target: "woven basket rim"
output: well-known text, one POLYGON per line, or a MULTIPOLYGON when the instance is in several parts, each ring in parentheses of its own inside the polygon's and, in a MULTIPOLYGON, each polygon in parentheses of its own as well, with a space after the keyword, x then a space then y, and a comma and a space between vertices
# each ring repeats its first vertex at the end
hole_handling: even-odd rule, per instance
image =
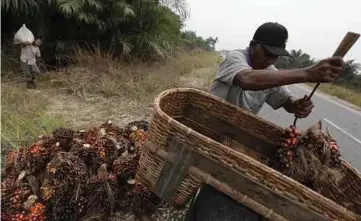
MULTIPOLYGON (((167 121, 169 123, 171 123, 180 130, 189 131, 189 136, 191 133, 199 139, 205 140, 209 143, 213 143, 220 146, 225 149, 227 149, 228 153, 232 152, 234 154, 242 157, 248 160, 249 163, 253 166, 257 166, 262 167, 259 169, 267 170, 275 175, 280 179, 284 179, 288 182, 295 187, 302 186, 307 188, 313 195, 318 196, 319 202, 324 203, 328 202, 334 206, 338 207, 337 209, 343 213, 349 213, 355 216, 361 216, 332 200, 326 197, 306 186, 297 181, 266 165, 258 161, 247 155, 233 149, 206 136, 184 125, 178 121, 174 119, 168 115, 161 109, 160 105, 160 101, 165 97, 170 94, 180 92, 187 92, 198 93, 211 99, 214 99, 230 107, 235 107, 239 110, 237 111, 241 111, 245 114, 253 116, 259 119, 268 125, 276 127, 282 131, 282 128, 270 122, 266 121, 254 114, 246 111, 236 106, 213 95, 197 89, 191 88, 171 88, 164 91, 158 94, 154 100, 154 111, 167 121)), ((361 180, 361 173, 358 172, 358 170, 351 166, 348 162, 341 159, 342 163, 346 166, 351 168, 361 180)))
POLYGON ((178 88, 173 88, 165 90, 157 95, 154 101, 154 107, 159 109, 160 112, 161 110, 159 106, 159 103, 162 98, 169 94, 177 92, 187 92, 198 93, 204 96, 222 103, 222 105, 225 105, 229 107, 235 108, 239 111, 246 115, 248 115, 256 118, 264 123, 283 131, 284 129, 281 127, 275 124, 265 120, 257 115, 251 112, 245 110, 235 105, 231 104, 231 103, 220 98, 212 94, 198 89, 192 88, 180 87, 176 87, 178 88))

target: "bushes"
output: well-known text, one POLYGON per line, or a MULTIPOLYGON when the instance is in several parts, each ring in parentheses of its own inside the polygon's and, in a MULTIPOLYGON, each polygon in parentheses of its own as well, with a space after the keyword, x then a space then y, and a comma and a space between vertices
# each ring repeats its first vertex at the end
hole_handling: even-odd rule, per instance
MULTIPOLYGON (((67 55, 76 46, 96 45, 106 51, 111 51, 114 55, 131 56, 143 59, 156 59, 174 55, 186 36, 181 34, 181 30, 187 11, 183 0, 165 1, 141 1, 119 0, 51 0, 47 1, 35 0, 3 0, 2 5, 2 20, 7 22, 2 24, 2 30, 3 36, 11 38, 16 30, 24 23, 37 35, 43 37, 45 42, 43 49, 47 62, 67 62, 63 55, 67 55)), ((213 38, 206 41, 199 37, 202 45, 192 42, 199 47, 206 48, 203 44, 209 44, 209 49, 214 49, 215 42, 213 38)))

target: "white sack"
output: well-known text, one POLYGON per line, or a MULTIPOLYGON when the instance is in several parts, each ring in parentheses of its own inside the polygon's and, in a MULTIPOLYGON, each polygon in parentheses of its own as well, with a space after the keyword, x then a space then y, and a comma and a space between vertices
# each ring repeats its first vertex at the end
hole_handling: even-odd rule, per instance
POLYGON ((17 44, 30 44, 34 42, 34 36, 32 32, 27 28, 25 24, 23 24, 21 28, 17 31, 14 37, 14 43, 17 44))

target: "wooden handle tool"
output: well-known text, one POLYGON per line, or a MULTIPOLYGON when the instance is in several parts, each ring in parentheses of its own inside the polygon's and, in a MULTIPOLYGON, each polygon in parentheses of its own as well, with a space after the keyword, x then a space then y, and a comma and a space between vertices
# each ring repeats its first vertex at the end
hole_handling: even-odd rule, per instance
MULTIPOLYGON (((360 36, 360 34, 352 32, 348 32, 345 36, 342 41, 337 48, 333 55, 333 57, 338 56, 336 57, 341 57, 343 58, 354 44, 358 39, 360 36)), ((319 83, 317 83, 310 95, 307 99, 310 100, 313 95, 319 86, 320 85, 320 81, 319 83)), ((296 117, 293 123, 294 126, 296 126, 296 123, 298 118, 296 117)))

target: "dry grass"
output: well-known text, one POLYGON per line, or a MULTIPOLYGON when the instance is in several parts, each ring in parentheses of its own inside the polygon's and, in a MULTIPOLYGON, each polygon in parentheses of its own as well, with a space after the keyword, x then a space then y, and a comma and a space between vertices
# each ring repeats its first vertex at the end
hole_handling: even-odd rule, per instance
MULTIPOLYGON (((344 86, 335 85, 331 84, 321 84, 318 89, 319 90, 328 94, 336 97, 349 102, 359 107, 361 107, 361 90, 351 89, 344 86)), ((314 84, 308 84, 309 86, 313 87, 316 85, 314 84)))
POLYGON ((98 51, 92 54, 82 50, 78 50, 77 57, 77 62, 75 66, 66 69, 52 74, 49 77, 52 83, 59 88, 67 89, 72 94, 85 99, 92 95, 101 95, 105 97, 126 97, 133 100, 146 102, 153 98, 158 93, 168 88, 180 86, 180 81, 182 76, 189 75, 192 71, 217 65, 219 61, 219 57, 217 53, 199 51, 195 51, 189 54, 183 54, 179 57, 166 60, 161 62, 151 63, 132 62, 131 65, 120 60, 115 60, 108 55, 98 51))
POLYGON ((25 89, 24 83, 19 83, 22 79, 12 77, 6 79, 6 83, 2 82, 2 135, 2 145, 15 148, 31 143, 33 139, 41 134, 50 133, 55 128, 66 123, 66 126, 77 128, 99 123, 109 120, 121 124, 128 121, 147 117, 152 112, 148 109, 156 94, 168 88, 180 86, 206 87, 213 78, 215 71, 211 67, 216 67, 220 60, 219 54, 212 52, 195 51, 189 54, 184 54, 179 57, 155 63, 144 63, 138 62, 126 63, 120 60, 115 60, 108 55, 97 51, 95 53, 79 50, 76 57, 77 64, 68 68, 49 73, 39 79, 37 91, 29 91, 25 89))

